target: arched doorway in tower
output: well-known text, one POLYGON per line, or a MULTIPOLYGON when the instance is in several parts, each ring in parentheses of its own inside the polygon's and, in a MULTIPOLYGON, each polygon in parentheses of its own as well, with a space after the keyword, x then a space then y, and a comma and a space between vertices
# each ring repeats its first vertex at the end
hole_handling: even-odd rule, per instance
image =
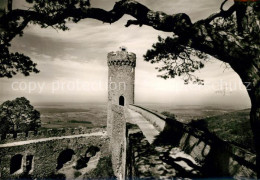
POLYGON ((119 99, 119 105, 124 106, 125 102, 125 100, 123 96, 120 96, 119 99))

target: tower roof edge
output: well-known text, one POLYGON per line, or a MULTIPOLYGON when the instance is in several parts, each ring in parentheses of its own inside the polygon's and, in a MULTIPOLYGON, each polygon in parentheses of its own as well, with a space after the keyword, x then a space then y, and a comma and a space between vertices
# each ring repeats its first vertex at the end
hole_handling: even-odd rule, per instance
POLYGON ((112 52, 114 51, 110 52, 109 52, 107 56, 107 60, 110 61, 114 61, 114 60, 118 61, 122 61, 120 60, 124 61, 126 60, 134 62, 136 61, 136 54, 131 52, 124 51, 120 51, 112 52))

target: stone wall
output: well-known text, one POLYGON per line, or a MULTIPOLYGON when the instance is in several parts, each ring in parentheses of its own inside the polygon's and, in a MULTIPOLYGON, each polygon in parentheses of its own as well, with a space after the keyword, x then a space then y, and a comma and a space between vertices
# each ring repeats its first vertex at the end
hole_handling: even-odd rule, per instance
POLYGON ((105 129, 103 128, 87 128, 81 127, 83 128, 66 128, 52 129, 48 129, 36 131, 30 131, 26 133, 7 134, 5 136, 0 134, 0 144, 8 143, 13 142, 24 141, 28 140, 44 138, 49 137, 58 137, 70 135, 75 135, 84 134, 101 131, 105 131, 105 129))
POLYGON ((112 159, 113 169, 116 177, 120 179, 125 179, 125 175, 126 157, 126 130, 125 111, 125 107, 123 106, 116 105, 112 105, 112 113, 113 111, 112 118, 113 116, 112 125, 112 136, 110 142, 110 144, 112 152, 112 159))
POLYGON ((198 176, 190 176, 190 174, 185 174, 178 170, 181 168, 177 168, 166 161, 171 158, 166 155, 173 148, 169 145, 159 145, 149 144, 149 143, 138 126, 135 126, 127 124, 128 130, 128 136, 129 144, 128 142, 127 161, 127 175, 128 179, 176 179, 177 177, 181 179, 184 178, 198 178, 198 176))
POLYGON ((47 177, 57 172, 58 158, 64 150, 70 150, 73 154, 73 159, 76 161, 83 157, 85 157, 88 150, 90 148, 96 147, 101 153, 101 157, 109 155, 109 140, 105 132, 101 132, 94 133, 78 135, 53 138, 49 138, 27 141, 23 141, 26 143, 17 142, 6 144, 0 145, 0 171, 1 179, 19 178, 29 174, 33 178, 42 178, 47 177), (12 161, 16 156, 19 159, 15 161, 17 167, 20 162, 22 167, 18 167, 16 172, 10 172, 12 169, 12 161), (31 168, 29 172, 27 170, 28 163, 30 164, 31 168))
MULTIPOLYGON (((182 130, 182 135, 179 142, 179 147, 185 152, 191 155, 196 161, 202 165, 202 173, 206 176, 222 176, 229 177, 227 176, 238 177, 243 177, 256 178, 256 155, 247 150, 237 146, 224 141, 213 135, 211 133, 202 131, 191 127, 187 125, 182 124, 178 131, 182 130)), ((176 124, 180 122, 175 122, 172 125, 176 124)))
POLYGON ((164 130, 166 124, 165 122, 166 116, 160 114, 152 111, 150 110, 148 110, 140 106, 134 105, 129 105, 129 108, 139 113, 145 118, 152 124, 153 124, 156 129, 161 132, 162 131, 164 130))
MULTIPOLYGON (((255 169, 256 171, 256 155, 242 148, 224 141, 223 141, 214 135, 206 131, 201 130, 191 126, 172 119, 167 118, 164 116, 151 111, 139 106, 131 105, 130 108, 138 112, 143 115, 146 119, 156 126, 160 133, 152 145, 161 145, 170 144, 176 147, 178 147, 183 151, 195 159, 197 163, 201 166, 200 171, 203 177, 244 177, 255 178, 256 176, 255 169)), ((132 154, 138 154, 138 152, 132 152, 132 154)), ((138 164, 133 164, 134 167, 138 164)), ((129 147, 131 153, 131 147, 129 147)))
MULTIPOLYGON (((12 10, 12 0, 1 0, 0 7, 0 18, 4 12, 5 13, 6 13, 12 10)), ((1 23, 0 25, 1 27, 1 23)))

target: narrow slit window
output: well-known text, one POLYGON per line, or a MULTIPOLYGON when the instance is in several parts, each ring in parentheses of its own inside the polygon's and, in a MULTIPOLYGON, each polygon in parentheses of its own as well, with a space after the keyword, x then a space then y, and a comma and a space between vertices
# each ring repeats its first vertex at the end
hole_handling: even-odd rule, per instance
POLYGON ((125 102, 124 98, 125 97, 121 96, 119 98, 119 105, 124 106, 125 102))

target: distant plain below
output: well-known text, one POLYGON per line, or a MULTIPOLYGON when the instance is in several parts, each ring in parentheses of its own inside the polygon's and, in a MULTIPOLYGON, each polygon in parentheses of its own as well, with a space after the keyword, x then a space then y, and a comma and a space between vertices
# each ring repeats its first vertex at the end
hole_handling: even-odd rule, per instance
MULTIPOLYGON (((36 105, 35 108, 40 111, 41 115, 42 128, 57 128, 78 127, 82 126, 87 127, 102 127, 106 126, 107 112, 107 108, 106 103, 45 103, 36 105)), ((200 119, 214 116, 218 115, 222 115, 226 113, 244 109, 247 107, 213 106, 215 105, 180 105, 148 103, 140 103, 141 106, 160 113, 166 111, 175 114, 177 119, 182 122, 187 123, 193 119, 200 119)))

